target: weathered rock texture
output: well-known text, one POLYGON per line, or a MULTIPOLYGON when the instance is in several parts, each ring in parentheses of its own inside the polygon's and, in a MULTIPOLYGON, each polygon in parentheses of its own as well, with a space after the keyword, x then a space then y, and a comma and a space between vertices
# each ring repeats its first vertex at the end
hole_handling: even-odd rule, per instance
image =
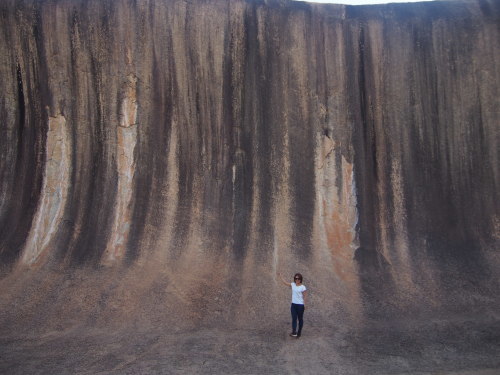
POLYGON ((190 328, 196 322, 244 325, 287 314, 288 292, 275 283, 275 272, 302 272, 311 291, 310 321, 361 326, 372 317, 445 311, 490 311, 497 306, 500 222, 499 213, 500 4, 493 0, 461 1, 363 7, 320 5, 284 1, 218 0, 179 1, 175 0, 3 0, 0 4, 0 152, 0 259, 3 266, 1 324, 5 330, 66 328, 80 323, 111 326, 130 323, 158 325, 166 321, 190 328))

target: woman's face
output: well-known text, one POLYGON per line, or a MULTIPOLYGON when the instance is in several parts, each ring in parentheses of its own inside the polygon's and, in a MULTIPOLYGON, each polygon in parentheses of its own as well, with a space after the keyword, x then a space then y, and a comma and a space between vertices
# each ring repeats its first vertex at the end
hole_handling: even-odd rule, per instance
POLYGON ((298 276, 294 276, 294 282, 298 285, 302 283, 300 282, 302 282, 298 276))

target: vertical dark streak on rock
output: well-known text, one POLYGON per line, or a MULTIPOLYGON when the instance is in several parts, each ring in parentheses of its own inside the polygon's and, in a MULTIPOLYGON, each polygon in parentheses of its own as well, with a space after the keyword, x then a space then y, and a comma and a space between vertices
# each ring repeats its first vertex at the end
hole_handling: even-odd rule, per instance
POLYGON ((379 217, 381 206, 379 200, 378 189, 379 179, 377 155, 376 120, 373 106, 376 94, 374 64, 371 48, 366 38, 368 24, 362 19, 352 25, 358 28, 357 54, 351 64, 353 69, 357 69, 357 73, 350 73, 358 76, 358 86, 354 88, 358 94, 358 101, 351 104, 359 108, 358 126, 354 131, 354 169, 357 191, 357 203, 359 219, 358 223, 359 245, 355 252, 354 258, 358 267, 361 295, 365 303, 364 308, 366 316, 374 316, 378 311, 375 306, 385 303, 386 296, 394 296, 394 282, 390 273, 390 265, 380 252, 380 222, 379 217))
POLYGON ((17 259, 28 236, 40 196, 42 184, 42 172, 44 168, 45 137, 47 128, 45 116, 42 111, 47 99, 42 83, 46 74, 43 64, 37 63, 44 60, 44 51, 40 48, 42 36, 39 30, 40 16, 38 7, 33 7, 27 25, 20 29, 22 37, 22 51, 24 55, 24 59, 19 58, 16 63, 15 78, 17 84, 16 129, 17 133, 16 146, 16 156, 11 196, 6 206, 4 215, 0 220, 0 262, 10 267, 17 259))
MULTIPOLYGON (((23 150, 24 149, 23 144, 23 134, 26 123, 26 113, 22 73, 18 62, 16 69, 17 93, 18 123, 17 130, 17 139, 16 146, 17 150, 14 171, 18 174, 26 154, 23 150)), ((0 244, 0 259, 2 263, 10 265, 16 260, 18 253, 21 249, 11 249, 10 245, 11 241, 11 233, 13 229, 12 227, 13 217, 12 213, 16 212, 11 203, 6 213, 0 222, 0 238, 3 240, 0 244)), ((14 194, 20 190, 14 189, 14 194)), ((17 202, 11 200, 12 204, 17 202)))
MULTIPOLYGON (((9 172, 11 172, 10 158, 12 153, 11 148, 12 141, 11 140, 11 133, 8 121, 8 110, 9 106, 6 97, 2 97, 0 103, 0 119, 4 119, 0 123, 0 196, 4 199, 9 195, 10 187, 10 179, 9 172)), ((3 201, 0 203, 0 207, 7 203, 3 201)), ((2 221, 2 216, 0 212, 0 224, 2 221)), ((15 157, 17 160, 17 155, 15 157)))
POLYGON ((241 126, 241 119, 233 119, 233 100, 238 100, 232 96, 238 94, 233 91, 233 82, 232 78, 234 66, 233 65, 233 43, 237 43, 237 40, 233 40, 230 13, 230 4, 228 4, 228 23, 225 35, 224 47, 225 54, 223 63, 222 122, 218 140, 215 132, 213 142, 217 146, 213 148, 212 159, 215 162, 213 166, 216 182, 212 188, 219 191, 209 193, 216 196, 216 201, 220 205, 217 211, 217 222, 213 222, 210 229, 217 233, 219 238, 214 239, 220 248, 224 248, 228 245, 233 246, 233 237, 234 233, 233 220, 234 215, 233 208, 233 197, 232 166, 235 150, 233 139, 234 135, 234 131, 233 127, 237 124, 241 126), (220 224, 221 228, 217 228, 220 224))
MULTIPOLYGON (((320 18, 320 20, 316 19, 311 22, 315 23, 312 28, 314 33, 313 38, 315 42, 315 52, 317 64, 316 75, 316 83, 315 87, 320 99, 320 102, 327 110, 328 106, 328 99, 329 95, 328 84, 326 44, 326 34, 328 30, 325 26, 325 20, 317 14, 311 14, 311 17, 320 18)), ((324 125, 327 132, 326 135, 331 137, 331 134, 328 134, 328 130, 326 127, 328 123, 328 112, 327 112, 324 119, 325 121, 324 125)))
MULTIPOLYGON (((19 122, 17 147, 20 148, 23 137, 24 122, 27 120, 25 118, 26 114, 26 110, 24 102, 23 82, 23 78, 21 74, 21 69, 18 64, 16 69, 17 83, 17 103, 19 110, 19 122)), ((19 153, 18 158, 22 155, 19 153)))
POLYGON ((89 55, 92 81, 91 85, 93 97, 89 99, 89 109, 95 109, 95 117, 90 117, 92 127, 89 162, 90 171, 86 171, 88 178, 80 178, 80 183, 87 184, 81 188, 86 190, 88 204, 83 209, 81 231, 74 240, 73 248, 70 253, 72 264, 81 265, 87 264, 94 265, 98 264, 105 249, 109 233, 113 212, 113 205, 115 200, 117 175, 116 169, 108 165, 109 142, 110 134, 114 134, 112 124, 106 109, 110 93, 106 92, 105 81, 105 64, 106 56, 100 56, 109 52, 102 46, 110 43, 112 35, 110 31, 111 15, 112 9, 109 3, 105 2, 97 6, 98 14, 95 21, 94 30, 90 29, 88 36, 94 43, 89 55))
MULTIPOLYGON (((7 60, 6 72, 10 71, 11 79, 4 78, 3 87, 4 94, 1 96, 0 107, 0 200, 0 223, 3 222, 3 208, 6 204, 12 188, 10 177, 13 169, 11 160, 18 157, 12 150, 12 140, 13 136, 12 125, 12 119, 8 117, 8 112, 13 110, 11 108, 15 99, 9 94, 16 91, 17 87, 16 81, 12 79, 14 70, 17 68, 19 62, 13 63, 14 57, 11 52, 6 51, 4 55, 7 60)), ((12 39, 11 33, 9 30, 8 13, 7 8, 3 3, 0 6, 0 48, 2 49, 7 46, 8 41, 12 39)))
MULTIPOLYGON (((179 173, 177 201, 178 203, 175 216, 175 224, 174 237, 171 246, 172 257, 176 258, 180 255, 187 245, 193 207, 193 190, 194 176, 198 163, 198 154, 201 150, 194 149, 192 145, 198 142, 192 128, 197 129, 199 119, 195 110, 193 113, 192 102, 196 98, 196 93, 192 90, 197 88, 195 81, 181 82, 176 78, 174 89, 175 94, 181 101, 180 92, 180 86, 184 84, 189 85, 185 89, 187 93, 188 97, 189 108, 186 113, 179 114, 178 131, 178 165, 179 173)), ((191 4, 187 4, 186 17, 184 21, 185 25, 186 51, 188 62, 186 69, 189 77, 195 77, 195 73, 196 66, 193 60, 193 53, 190 38, 191 34, 189 26, 191 22, 191 4)))
MULTIPOLYGON (((233 233, 233 255, 240 264, 244 259, 247 251, 250 229, 250 220, 253 204, 254 169, 252 164, 254 155, 253 150, 255 117, 252 121, 246 121, 247 102, 242 107, 242 118, 236 118, 232 102, 234 97, 239 98, 239 93, 232 91, 238 83, 232 81, 232 74, 228 74, 228 93, 229 107, 223 110, 227 112, 226 119, 229 123, 230 133, 227 138, 231 141, 229 151, 231 156, 232 174, 232 206, 233 223, 232 227, 233 233)), ((245 13, 244 28, 247 40, 246 49, 249 61, 258 51, 258 42, 255 33, 257 27, 256 6, 249 6, 245 13)), ((249 62, 245 62, 243 80, 252 79, 247 70, 256 68, 249 66, 249 62)), ((230 62, 231 66, 234 66, 234 62, 230 62)))
POLYGON ((257 227, 253 229, 258 233, 256 247, 257 256, 260 261, 265 261, 269 255, 274 231, 274 226, 272 222, 273 202, 273 180, 279 178, 271 173, 273 153, 280 154, 279 143, 274 141, 280 137, 278 119, 281 114, 277 110, 279 106, 274 105, 271 84, 273 77, 273 67, 259 51, 262 47, 267 48, 267 57, 271 53, 276 53, 270 43, 266 46, 261 46, 258 37, 259 20, 257 15, 258 7, 252 7, 251 14, 246 15, 247 46, 248 56, 245 62, 245 81, 248 77, 248 86, 245 90, 246 95, 244 112, 252 111, 252 115, 244 123, 245 128, 250 129, 254 128, 255 141, 253 147, 254 152, 255 180, 259 182, 258 190, 259 194, 258 205, 259 218, 257 223, 257 227), (256 114, 251 108, 256 107, 256 114))
MULTIPOLYGON (((160 63, 160 57, 153 53, 152 76, 159 78, 153 80, 151 111, 150 116, 163 124, 152 129, 149 124, 142 121, 141 110, 138 114, 139 132, 138 144, 136 148, 137 162, 135 179, 138 188, 134 190, 132 224, 126 257, 128 262, 132 263, 139 256, 145 230, 148 222, 154 229, 154 235, 160 232, 163 221, 162 205, 154 202, 166 202, 169 197, 165 197, 164 183, 171 172, 168 168, 168 159, 172 122, 173 101, 172 94, 172 74, 175 70, 173 59, 168 59, 167 72, 161 70, 160 63), (156 150, 156 152, 147 152, 147 150, 156 150)), ((167 45, 171 46, 172 41, 168 40, 167 45)), ((149 250, 144 248, 145 253, 149 250)))
POLYGON ((76 248, 80 237, 81 230, 76 230, 83 227, 87 212, 86 204, 88 200, 89 194, 84 184, 89 180, 87 163, 92 153, 89 145, 91 141, 88 128, 91 126, 94 115, 94 108, 88 81, 88 72, 82 72, 77 68, 77 64, 82 55, 88 58, 89 50, 78 51, 85 46, 90 50, 90 41, 88 37, 90 26, 87 22, 89 18, 89 12, 74 10, 71 31, 71 90, 74 96, 74 106, 72 106, 72 115, 75 122, 71 136, 72 145, 71 160, 71 181, 68 193, 68 218, 65 222, 66 232, 66 243, 61 250, 61 259, 68 263, 76 263, 74 260, 77 252, 76 248), (89 115, 80 121, 75 121, 83 116, 86 109, 89 115))
MULTIPOLYGON (((488 155, 494 154, 492 148, 494 146, 495 134, 489 134, 489 130, 487 127, 487 121, 483 116, 483 110, 478 87, 476 92, 477 102, 477 110, 478 116, 477 135, 471 137, 476 143, 476 151, 483 154, 483 160, 476 160, 476 165, 473 169, 472 174, 480 174, 480 180, 485 182, 482 184, 477 182, 472 184, 471 189, 474 193, 472 203, 474 213, 472 216, 474 222, 479 223, 486 212, 500 212, 500 203, 493 194, 488 194, 488 191, 498 191, 500 187, 495 184, 494 169, 500 165, 500 160, 491 160, 488 155)), ((472 234, 478 243, 478 248, 482 248, 484 243, 488 246, 494 247, 493 242, 490 238, 489 234, 495 231, 493 220, 487 220, 481 225, 477 224, 472 234)), ((496 134, 497 140, 499 135, 496 134)))
MULTIPOLYGON (((377 239, 376 230, 378 221, 376 214, 378 203, 378 198, 376 193, 377 177, 377 173, 376 152, 375 147, 376 143, 373 125, 369 109, 370 104, 366 94, 369 89, 366 80, 366 67, 365 35, 364 26, 360 23, 357 45, 357 56, 350 65, 354 70, 357 64, 357 71, 349 74, 358 77, 358 87, 354 88, 359 96, 359 104, 352 103, 355 107, 354 112, 359 107, 359 126, 354 130, 355 164, 355 169, 356 183, 358 194, 357 198, 359 217, 359 231, 360 249, 357 250, 357 254, 363 251, 373 252, 376 251, 377 239)), ((372 266, 377 267, 379 262, 375 261, 372 266)))
MULTIPOLYGON (((93 88, 95 95, 95 101, 92 106, 96 109, 97 114, 93 124, 94 133, 91 139, 90 158, 90 169, 88 177, 79 183, 88 183, 87 206, 82 209, 86 211, 83 213, 82 232, 79 236, 75 245, 75 249, 71 252, 72 262, 77 265, 81 265, 87 263, 96 264, 100 258, 100 253, 96 246, 96 235, 99 230, 98 221, 99 214, 95 212, 98 195, 100 190, 98 186, 100 178, 102 178, 100 171, 102 167, 103 136, 101 129, 103 116, 101 102, 99 98, 100 90, 98 81, 99 79, 99 70, 95 56, 91 56, 91 73, 93 80, 93 88)), ((111 207, 107 206, 107 211, 110 211, 111 207)), ((105 251, 104 247, 99 250, 105 251)), ((112 202, 107 201, 108 205, 112 202)))
MULTIPOLYGON (((152 47, 151 76, 154 77, 151 89, 142 89, 140 84, 137 93, 137 99, 140 104, 138 109, 137 118, 138 127, 136 148, 134 153, 135 167, 133 196, 131 202, 132 212, 131 219, 130 234, 126 248, 125 261, 127 265, 131 265, 144 253, 148 253, 151 249, 151 243, 146 242, 148 224, 151 228, 151 236, 156 238, 160 233, 164 215, 162 211, 164 206, 154 202, 167 202, 168 198, 164 196, 165 181, 169 173, 168 158, 172 120, 171 80, 165 85, 165 76, 171 78, 173 70, 173 59, 167 59, 168 67, 165 73, 161 66, 162 58, 156 50, 164 46, 157 46, 152 31, 156 23, 155 15, 156 10, 153 2, 145 9, 137 10, 137 3, 134 4, 141 29, 142 38, 151 37, 151 46, 144 42, 138 51, 134 51, 134 56, 139 54, 145 48, 152 47), (163 123, 155 128, 151 127, 151 122, 163 123), (146 29, 147 23, 152 30, 146 29), (154 152, 147 152, 147 150, 154 150, 154 152)), ((171 55, 172 41, 170 36, 165 40, 167 56, 171 55)))
MULTIPOLYGON (((211 126, 210 140, 207 140, 207 149, 209 146, 211 164, 208 169, 206 178, 208 182, 205 186, 204 195, 204 213, 212 246, 215 249, 224 249, 231 245, 233 232, 232 223, 232 174, 231 165, 233 149, 231 140, 233 133, 232 129, 233 123, 232 113, 233 91, 232 84, 233 62, 232 54, 233 43, 238 42, 232 39, 232 28, 230 16, 230 4, 227 3, 227 22, 225 26, 223 47, 224 51, 224 59, 222 65, 222 107, 222 116, 220 125, 216 121, 215 115, 213 113, 210 120, 211 126)), ((216 103, 220 98, 209 98, 216 103)))
MULTIPOLYGON (((408 226, 415 229, 410 231, 410 241, 414 243, 425 242, 425 237, 429 230, 438 226, 432 222, 429 228, 417 228, 427 220, 421 216, 425 211, 421 207, 428 204, 434 206, 442 200, 442 195, 437 193, 429 194, 432 181, 440 176, 432 172, 439 164, 439 134, 435 125, 439 120, 440 99, 438 93, 438 79, 436 69, 436 62, 432 57, 432 38, 424 34, 423 30, 416 28, 413 32, 415 63, 409 73, 408 79, 410 88, 409 92, 410 104, 414 107, 419 104, 422 106, 421 113, 423 123, 417 123, 419 112, 415 109, 411 111, 410 126, 407 127, 410 150, 403 155, 404 165, 426 165, 423 169, 403 168, 405 193, 408 203, 407 210, 408 226), (419 128, 422 128, 423 138, 420 142, 419 128), (424 158, 431 158, 435 160, 428 161, 424 158), (428 176, 429 172, 436 176, 428 176)), ((437 187, 441 190, 441 183, 437 187)), ((431 216, 428 220, 435 220, 431 216)))
MULTIPOLYGON (((315 133, 313 117, 311 112, 313 107, 309 90, 296 86, 296 80, 293 73, 286 78, 290 81, 289 85, 294 89, 290 96, 293 104, 293 108, 290 114, 289 135, 290 178, 291 202, 290 213, 293 221, 292 242, 296 255, 306 260, 310 257, 312 249, 312 236, 314 220, 316 190, 315 181, 315 133), (301 103, 305 103, 307 110, 304 114, 301 103)), ((308 44, 307 36, 310 35, 311 29, 310 8, 301 9, 304 14, 305 37, 306 49, 308 44)), ((307 61, 299 61, 300 65, 305 65, 305 71, 307 75, 317 68, 307 61)), ((281 28, 286 30, 286 25, 281 28)), ((309 76, 306 77, 309 82, 309 76)))
POLYGON ((342 204, 344 195, 345 193, 343 190, 343 182, 344 174, 342 168, 342 158, 343 154, 341 149, 339 148, 334 148, 333 152, 335 160, 336 171, 336 175, 335 184, 338 189, 339 203, 342 204))
MULTIPOLYGON (((20 66, 18 64, 16 70, 17 84, 17 88, 18 96, 17 100, 19 111, 19 119, 18 136, 17 145, 18 151, 22 149, 23 132, 26 119, 25 118, 25 104, 23 88, 23 83, 20 66)), ((17 162, 19 162, 22 156, 22 153, 17 153, 17 162)))

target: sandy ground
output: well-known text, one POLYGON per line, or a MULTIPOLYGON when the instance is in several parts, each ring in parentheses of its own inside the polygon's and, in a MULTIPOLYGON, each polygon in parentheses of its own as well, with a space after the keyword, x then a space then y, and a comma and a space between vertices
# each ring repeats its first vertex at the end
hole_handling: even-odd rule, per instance
POLYGON ((5 374, 259 374, 348 374, 356 375, 369 374, 500 375, 500 321, 479 322, 468 319, 457 319, 453 321, 401 322, 373 325, 361 331, 329 326, 307 325, 300 340, 288 337, 288 321, 284 320, 262 329, 201 328, 190 330, 179 330, 174 327, 167 331, 142 331, 137 327, 111 332, 103 330, 77 328, 62 332, 50 332, 43 335, 1 336, 0 341, 0 373, 5 374))

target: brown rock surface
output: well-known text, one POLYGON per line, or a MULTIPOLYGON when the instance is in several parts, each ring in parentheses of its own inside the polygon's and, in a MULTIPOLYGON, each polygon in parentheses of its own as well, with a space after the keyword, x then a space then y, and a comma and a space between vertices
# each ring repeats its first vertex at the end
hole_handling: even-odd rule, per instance
POLYGON ((0 4, 0 266, 0 373, 328 373, 365 374, 490 371, 500 368, 499 279, 499 160, 500 6, 496 0, 472 0, 356 7, 271 0, 3 0, 0 4), (310 297, 302 346, 287 341, 289 292, 277 285, 275 273, 304 273, 310 297), (301 350, 303 361, 289 354, 301 350))

